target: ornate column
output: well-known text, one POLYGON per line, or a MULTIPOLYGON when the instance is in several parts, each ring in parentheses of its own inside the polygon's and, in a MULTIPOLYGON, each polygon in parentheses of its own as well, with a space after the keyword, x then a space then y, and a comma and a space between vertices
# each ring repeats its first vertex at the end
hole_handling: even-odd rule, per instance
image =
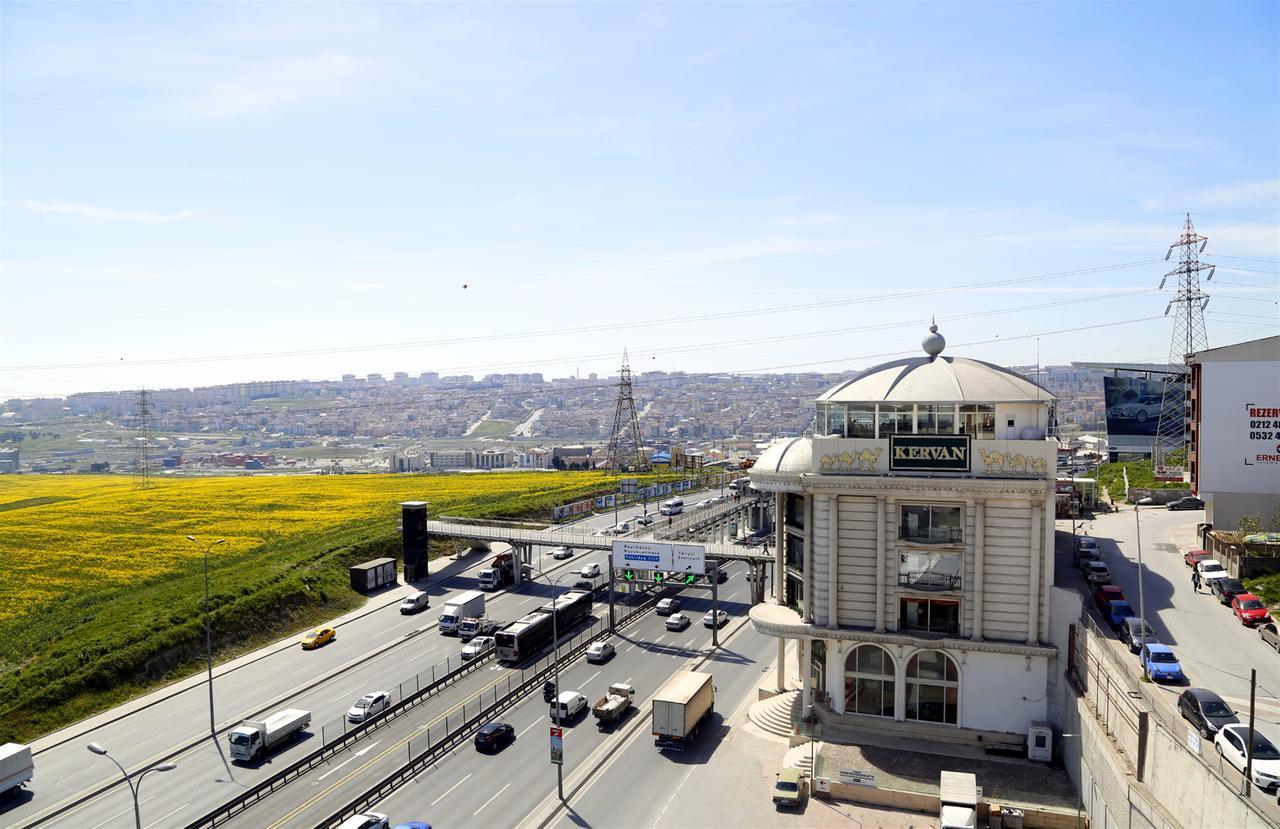
POLYGON ((974 552, 973 563, 974 570, 973 599, 974 606, 973 615, 972 638, 980 641, 983 637, 984 591, 985 508, 985 499, 977 499, 975 506, 974 552))
POLYGON ((775 494, 775 558, 774 581, 775 598, 778 604, 785 604, 784 593, 786 577, 785 572, 785 559, 784 555, 786 494, 780 492, 775 494))
POLYGON ((838 613, 838 515, 839 497, 835 495, 830 495, 827 500, 829 531, 828 542, 829 604, 827 622, 827 627, 832 630, 839 628, 838 613))
POLYGON ((877 518, 876 524, 875 571, 875 632, 882 634, 885 630, 886 565, 885 567, 886 552, 885 496, 877 496, 876 512, 877 518))
POLYGON ((1032 499, 1031 509, 1029 587, 1028 591, 1027 644, 1039 644, 1039 627, 1041 592, 1041 563, 1043 546, 1041 512, 1040 506, 1032 499))

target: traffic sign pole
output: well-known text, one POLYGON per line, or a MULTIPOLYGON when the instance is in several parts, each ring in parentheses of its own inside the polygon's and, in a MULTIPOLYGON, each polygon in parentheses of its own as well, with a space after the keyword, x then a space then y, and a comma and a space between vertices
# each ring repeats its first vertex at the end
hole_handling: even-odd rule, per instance
POLYGON ((608 556, 609 581, 608 588, 609 622, 609 630, 611 634, 616 634, 615 619, 614 593, 615 591, 615 571, 614 571, 612 550, 610 550, 608 556))
POLYGON ((718 637, 719 626, 718 605, 719 562, 713 564, 712 577, 712 582, 713 604, 712 611, 713 615, 712 638, 712 642, 713 648, 719 648, 718 637))

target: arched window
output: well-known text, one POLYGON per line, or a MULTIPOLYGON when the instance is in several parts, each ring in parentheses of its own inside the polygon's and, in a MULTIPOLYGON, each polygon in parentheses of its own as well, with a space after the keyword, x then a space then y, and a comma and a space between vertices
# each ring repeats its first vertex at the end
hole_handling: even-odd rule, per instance
POLYGON ((884 648, 873 644, 865 644, 857 647, 847 655, 845 669, 845 712, 893 718, 895 709, 895 667, 892 657, 884 648))
POLYGON ((957 725, 958 721, 958 695, 959 681, 956 663, 940 649, 917 652, 908 662, 906 676, 906 698, 905 719, 957 725))

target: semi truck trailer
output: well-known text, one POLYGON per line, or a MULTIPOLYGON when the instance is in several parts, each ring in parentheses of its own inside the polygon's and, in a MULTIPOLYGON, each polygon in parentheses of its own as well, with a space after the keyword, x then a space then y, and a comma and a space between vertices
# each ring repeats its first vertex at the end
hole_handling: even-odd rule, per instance
POLYGON ((652 732, 658 747, 682 750, 696 737, 703 722, 714 711, 714 688, 712 674, 694 671, 683 671, 672 677, 655 695, 652 706, 652 732))

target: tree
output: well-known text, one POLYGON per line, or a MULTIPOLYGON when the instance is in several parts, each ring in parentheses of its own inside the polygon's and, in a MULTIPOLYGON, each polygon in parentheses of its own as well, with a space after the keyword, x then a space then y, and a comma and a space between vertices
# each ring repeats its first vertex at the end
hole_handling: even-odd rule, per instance
POLYGON ((1262 529, 1261 522, 1258 516, 1254 515, 1244 515, 1239 518, 1237 529, 1237 533, 1241 537, 1260 532, 1262 529))

